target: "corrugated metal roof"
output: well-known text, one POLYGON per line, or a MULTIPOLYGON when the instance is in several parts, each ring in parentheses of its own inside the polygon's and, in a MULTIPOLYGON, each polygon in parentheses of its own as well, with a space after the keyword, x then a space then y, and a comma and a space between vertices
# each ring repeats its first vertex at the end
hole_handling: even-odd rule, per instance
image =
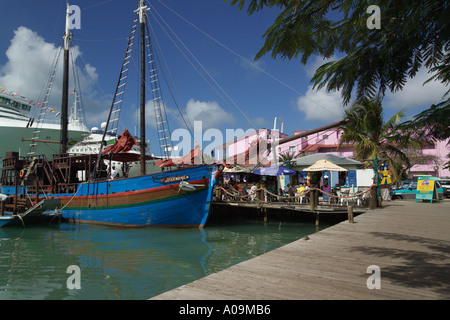
POLYGON ((319 153, 315 154, 297 158, 293 162, 293 167, 304 167, 313 165, 316 161, 321 160, 326 160, 340 166, 358 166, 358 167, 362 165, 362 163, 356 160, 349 158, 337 155, 330 153, 319 153))

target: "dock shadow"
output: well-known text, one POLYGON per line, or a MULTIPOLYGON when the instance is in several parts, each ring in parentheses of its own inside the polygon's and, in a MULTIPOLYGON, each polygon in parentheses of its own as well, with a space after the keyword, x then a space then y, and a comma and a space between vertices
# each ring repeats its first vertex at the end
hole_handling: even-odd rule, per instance
MULTIPOLYGON (((362 252, 367 255, 392 258, 392 261, 400 260, 399 264, 381 267, 381 279, 387 279, 395 284, 411 288, 418 288, 437 293, 443 299, 450 299, 450 241, 440 240, 421 237, 379 232, 371 232, 375 237, 403 242, 408 242, 421 245, 423 247, 418 250, 377 246, 357 246, 353 247, 354 251, 362 252)), ((372 260, 376 261, 376 258, 372 260)))

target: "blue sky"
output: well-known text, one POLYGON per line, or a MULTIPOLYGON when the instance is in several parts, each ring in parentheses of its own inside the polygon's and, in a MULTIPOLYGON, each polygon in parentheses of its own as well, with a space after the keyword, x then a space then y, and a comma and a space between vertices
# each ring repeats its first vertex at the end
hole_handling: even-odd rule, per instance
MULTIPOLYGON (((290 134, 294 131, 311 129, 342 119, 344 109, 338 92, 312 91, 310 80, 314 70, 323 63, 320 57, 313 57, 305 67, 299 60, 274 60, 268 55, 256 62, 252 60, 264 43, 262 36, 266 29, 272 25, 279 11, 266 9, 252 16, 222 0, 151 0, 150 4, 155 15, 163 18, 183 44, 177 43, 181 47, 186 46, 195 58, 190 57, 189 63, 173 44, 156 22, 152 24, 174 80, 175 85, 191 120, 203 120, 203 129, 209 128, 226 129, 273 128, 274 117, 278 117, 278 129, 283 122, 285 133, 290 134), (201 70, 207 70, 210 83, 206 82, 190 64, 201 70)), ((0 37, 0 86, 19 93, 35 100, 41 91, 57 46, 61 45, 64 26, 65 1, 59 0, 34 1, 0 0, 0 19, 2 26, 0 37)), ((118 77, 131 24, 132 15, 137 6, 137 0, 111 0, 101 1, 74 0, 71 4, 80 6, 81 12, 81 30, 72 30, 82 87, 84 106, 88 127, 97 126, 105 120, 118 77)), ((446 88, 437 83, 421 86, 428 76, 423 69, 417 77, 409 81, 402 92, 387 95, 384 104, 387 117, 404 108, 409 118, 439 100, 446 88)), ((136 128, 138 100, 138 80, 135 76, 129 83, 124 108, 121 115, 121 127, 140 134, 136 128)), ((163 86, 163 97, 168 110, 172 130, 181 126, 170 92, 163 86)), ((60 102, 60 86, 58 75, 52 99, 53 106, 58 110, 60 102)), ((152 140, 151 131, 153 127, 151 115, 153 111, 149 110, 148 139, 152 140)), ((135 54, 135 66, 139 63, 135 54)))

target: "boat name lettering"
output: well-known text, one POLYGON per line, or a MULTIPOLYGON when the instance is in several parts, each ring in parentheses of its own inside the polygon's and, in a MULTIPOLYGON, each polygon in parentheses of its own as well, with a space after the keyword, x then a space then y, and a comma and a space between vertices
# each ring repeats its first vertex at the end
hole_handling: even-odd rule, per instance
POLYGON ((181 181, 189 179, 189 176, 177 176, 173 177, 169 177, 162 179, 161 180, 162 183, 168 183, 177 181, 181 181))

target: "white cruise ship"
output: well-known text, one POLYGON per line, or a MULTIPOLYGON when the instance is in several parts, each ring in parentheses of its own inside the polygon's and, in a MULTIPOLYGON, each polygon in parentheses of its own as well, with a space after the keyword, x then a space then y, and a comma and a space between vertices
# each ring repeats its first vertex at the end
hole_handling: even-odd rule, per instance
MULTIPOLYGON (((90 154, 99 154, 104 131, 106 127, 106 122, 102 123, 100 128, 94 127, 90 130, 90 135, 85 138, 68 149, 68 153, 77 155, 90 154)), ((118 172, 120 178, 125 176, 130 177, 138 176, 140 172, 140 161, 127 162, 127 168, 124 168, 124 163, 117 161, 112 161, 112 164, 118 172)), ((156 164, 156 160, 146 160, 146 170, 147 174, 161 172, 161 169, 156 164)), ((117 138, 117 135, 107 133, 105 136, 105 141, 107 145, 115 143, 117 138)), ((139 145, 134 145, 128 153, 132 153, 138 155, 140 154, 140 149, 139 145)), ((109 172, 109 162, 105 160, 105 163, 108 167, 109 172)))
MULTIPOLYGON (((60 119, 39 121, 30 118, 29 114, 32 108, 38 108, 35 106, 31 106, 25 99, 0 92, 0 168, 6 152, 17 152, 22 156, 45 154, 50 161, 54 154, 60 152, 60 142, 61 129, 60 119), (33 137, 37 141, 31 141, 33 137), (35 138, 38 134, 38 139, 35 138)), ((69 117, 68 130, 68 134, 69 146, 75 144, 80 141, 90 133, 83 120, 78 118, 73 114, 69 117)))

